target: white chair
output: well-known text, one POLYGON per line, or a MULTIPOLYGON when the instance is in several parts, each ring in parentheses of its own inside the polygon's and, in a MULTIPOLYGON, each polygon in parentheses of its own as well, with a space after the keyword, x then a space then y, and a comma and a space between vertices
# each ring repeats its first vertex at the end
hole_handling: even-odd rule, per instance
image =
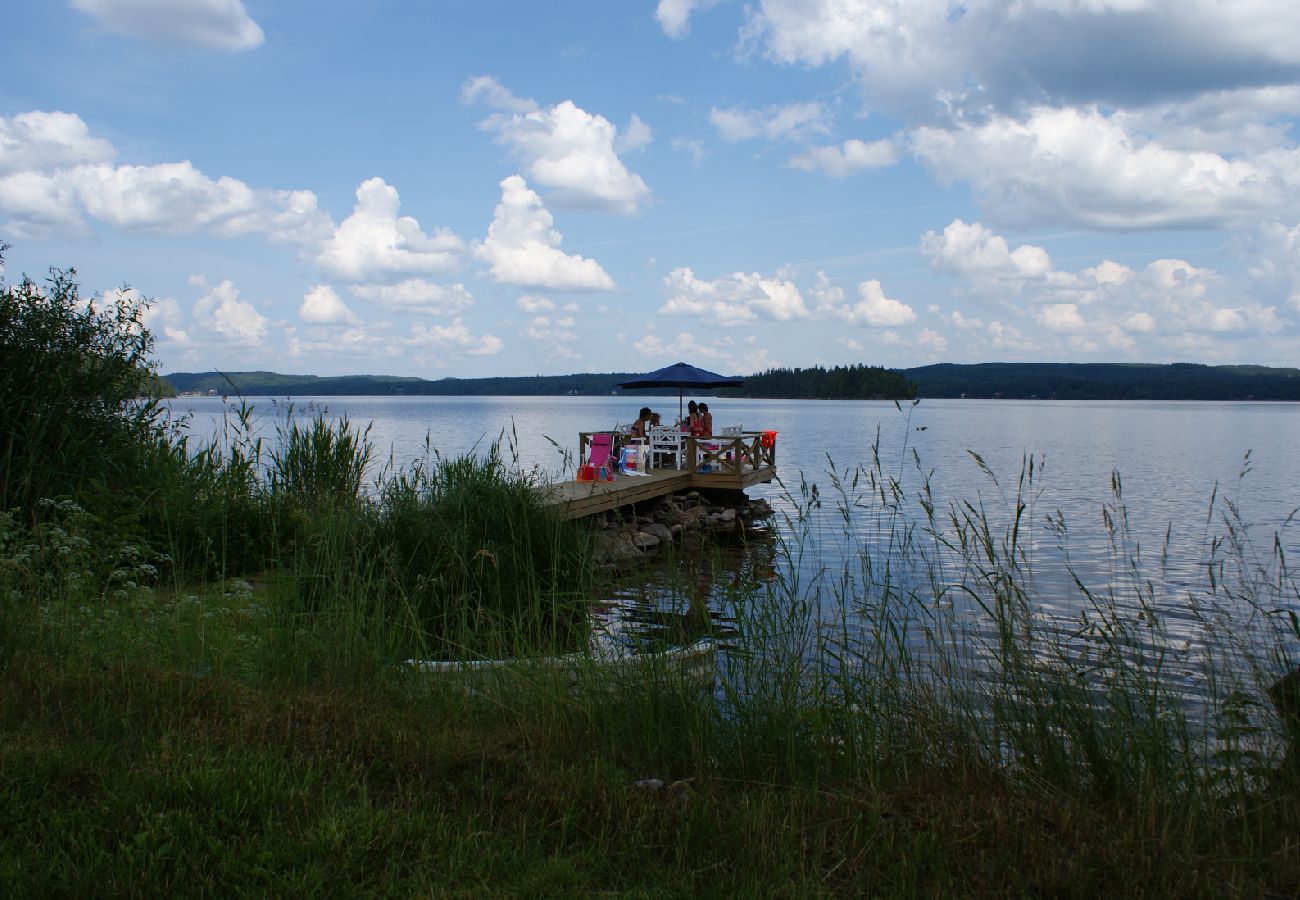
POLYGON ((649 434, 650 466, 661 467, 661 460, 667 458, 676 469, 681 469, 683 465, 682 440, 682 432, 680 428, 663 426, 656 428, 651 428, 649 434))
POLYGON ((743 433, 743 429, 741 425, 729 425, 722 428, 720 432, 721 436, 729 436, 733 437, 741 435, 743 433))

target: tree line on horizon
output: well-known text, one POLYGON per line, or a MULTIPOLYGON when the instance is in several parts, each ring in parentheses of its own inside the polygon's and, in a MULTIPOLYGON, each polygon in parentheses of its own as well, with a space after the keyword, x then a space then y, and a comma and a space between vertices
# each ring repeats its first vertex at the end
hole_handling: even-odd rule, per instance
MULTIPOLYGON (((1300 369, 1257 366, 1213 366, 1189 363, 1157 364, 1090 363, 1012 363, 944 364, 896 370, 862 364, 835 367, 773 368, 745 377, 744 387, 693 393, 743 398, 792 399, 903 399, 922 398, 1102 400, 1300 400, 1300 369)), ((179 392, 240 396, 504 396, 621 395, 619 383, 636 377, 636 373, 582 373, 548 376, 512 376, 429 380, 410 376, 347 375, 327 377, 266 372, 180 373, 168 374, 165 380, 179 392)))

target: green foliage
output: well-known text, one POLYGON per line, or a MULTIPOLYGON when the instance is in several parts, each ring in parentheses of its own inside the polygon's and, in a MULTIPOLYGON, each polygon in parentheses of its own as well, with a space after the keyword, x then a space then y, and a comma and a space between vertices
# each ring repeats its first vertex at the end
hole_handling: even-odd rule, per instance
POLYGON ((941 364, 902 370, 903 375, 915 382, 920 396, 931 398, 965 397, 972 399, 1004 398, 1018 399, 1189 400, 1300 400, 1300 369, 1256 366, 1212 366, 1188 363, 1160 364, 1042 363, 987 363, 970 365, 941 364))
POLYGON ((136 480, 139 447, 159 433, 159 409, 147 395, 153 378, 148 357, 153 341, 141 320, 147 303, 126 291, 112 304, 81 298, 73 270, 55 270, 42 288, 26 276, 13 286, 0 282, 0 509, 17 507, 33 515, 39 498, 76 496, 92 481, 114 488, 136 480))
POLYGON ((404 631, 405 653, 430 656, 517 655, 546 650, 572 650, 584 639, 591 578, 585 537, 579 525, 561 520, 541 504, 532 480, 507 470, 494 445, 486 457, 436 458, 428 465, 417 465, 382 482, 375 500, 319 508, 303 525, 290 565, 304 609, 316 614, 345 607, 404 631))
POLYGON ((915 396, 916 388, 900 373, 877 366, 851 365, 827 369, 820 366, 804 369, 772 369, 746 378, 744 387, 726 390, 727 396, 793 399, 909 399, 915 396))
POLYGON ((290 408, 287 426, 280 428, 278 445, 271 453, 270 483, 272 491, 308 503, 318 503, 330 501, 355 501, 359 495, 363 478, 373 453, 373 447, 368 438, 370 426, 358 432, 345 415, 334 425, 327 420, 324 412, 318 412, 305 427, 298 422, 290 408))

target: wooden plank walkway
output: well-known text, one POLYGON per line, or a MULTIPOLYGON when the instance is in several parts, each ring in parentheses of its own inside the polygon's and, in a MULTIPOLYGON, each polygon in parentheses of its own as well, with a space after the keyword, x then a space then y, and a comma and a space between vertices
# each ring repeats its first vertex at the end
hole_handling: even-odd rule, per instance
POLYGON ((762 466, 738 473, 731 471, 704 472, 672 469, 653 469, 643 476, 616 475, 613 482, 562 482, 544 487, 544 503, 561 507, 563 518, 579 518, 682 491, 700 489, 742 490, 753 485, 772 481, 775 476, 775 466, 762 466))

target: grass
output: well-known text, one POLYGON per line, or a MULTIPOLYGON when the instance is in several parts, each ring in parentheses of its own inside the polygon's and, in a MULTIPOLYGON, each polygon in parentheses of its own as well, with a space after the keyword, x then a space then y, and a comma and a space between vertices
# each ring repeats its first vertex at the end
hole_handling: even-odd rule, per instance
MULTIPOLYGON (((1281 722, 1266 697, 1270 682, 1293 668, 1300 641, 1300 591, 1287 559, 1288 532, 1259 536, 1228 497, 1213 492, 1199 583, 1167 589, 1167 549, 1151 554, 1131 531, 1119 474, 1102 513, 1110 541, 1110 573, 1098 583, 1070 564, 1068 523, 1040 509, 1041 473, 1032 457, 1010 483, 991 470, 976 497, 937 502, 919 456, 883 462, 878 444, 863 464, 789 487, 780 539, 723 598, 728 645, 708 686, 655 663, 625 674, 590 665, 575 680, 531 663, 531 657, 584 646, 595 582, 581 531, 538 508, 532 479, 503 462, 498 446, 466 459, 431 458, 364 486, 370 443, 352 423, 287 419, 274 446, 264 446, 245 407, 218 442, 198 447, 114 395, 90 411, 114 438, 108 458, 88 467, 75 460, 80 432, 40 418, 47 452, 22 450, 15 415, 43 416, 41 403, 11 401, 22 381, 4 356, 2 470, 22 475, 0 523, 0 893, 11 897, 79 894, 822 895, 1300 896, 1300 763, 1284 754, 1298 723, 1281 722), (422 675, 403 663, 410 656, 521 657, 488 683, 422 675), (1039 593, 1051 573, 1066 584, 1074 615, 1048 615, 1039 593)), ((125 329, 131 340, 100 343, 127 384, 138 369, 138 314, 78 321, 74 285, 64 280, 61 328, 125 329)), ((3 291, 6 342, 52 320, 40 296, 3 291)), ((78 353, 61 351, 23 364, 73 367, 78 353)))
MULTIPOLYGON (((877 469, 839 480, 844 497, 885 496, 872 514, 893 530, 894 556, 851 559, 847 570, 804 583, 797 544, 777 546, 776 579, 733 599, 734 649, 722 662, 716 694, 663 672, 625 679, 594 670, 575 687, 522 663, 494 689, 467 690, 453 679, 420 677, 397 663, 385 610, 342 615, 343 602, 304 610, 295 576, 145 588, 143 564, 126 558, 107 574, 77 578, 78 516, 66 503, 36 553, 71 563, 25 570, 53 577, 37 601, 6 606, 0 685, 0 889, 14 896, 71 893, 678 894, 987 894, 1289 896, 1300 890, 1296 783, 1276 773, 1279 751, 1249 665, 1225 639, 1205 654, 1218 664, 1207 718, 1192 717, 1165 687, 1150 640, 1146 657, 1109 651, 1131 644, 1133 627, 1160 630, 1116 583, 1109 598, 1090 588, 1091 651, 1083 657, 1033 611, 1014 552, 1028 525, 1013 512, 997 532, 992 511, 942 527, 898 518, 887 477, 877 469), (988 627, 945 656, 958 615, 929 591, 953 583, 988 627)), ((1226 556, 1213 568, 1233 602, 1265 608, 1294 586, 1288 573, 1247 552, 1259 577, 1244 581, 1226 556)), ((5 551, 10 579, 27 534, 11 523, 5 551)))

